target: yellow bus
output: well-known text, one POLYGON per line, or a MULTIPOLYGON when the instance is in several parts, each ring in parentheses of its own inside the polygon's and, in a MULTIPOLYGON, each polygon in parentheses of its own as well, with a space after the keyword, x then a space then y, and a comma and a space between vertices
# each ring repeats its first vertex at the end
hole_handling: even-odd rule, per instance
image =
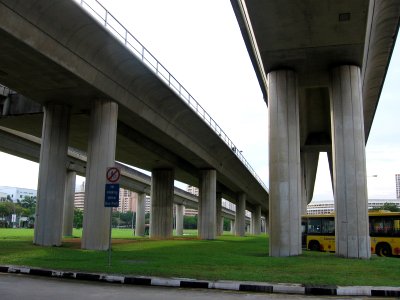
MULTIPOLYGON (((381 256, 400 256, 400 212, 372 211, 369 214, 369 229, 370 235, 371 253, 381 256)), ((302 217, 302 240, 303 248, 315 251, 324 251, 335 252, 335 222, 333 214, 328 214, 324 215, 306 215, 302 217)))

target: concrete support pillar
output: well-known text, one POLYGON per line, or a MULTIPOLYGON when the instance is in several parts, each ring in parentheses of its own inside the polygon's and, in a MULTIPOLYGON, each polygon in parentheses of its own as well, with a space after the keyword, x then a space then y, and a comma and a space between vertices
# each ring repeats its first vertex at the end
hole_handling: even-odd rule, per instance
POLYGON ((254 223, 253 212, 251 212, 251 217, 249 227, 249 233, 253 235, 254 233, 254 225, 255 225, 254 223))
POLYGON ((314 189, 317 170, 319 157, 319 152, 301 152, 301 173, 302 197, 301 214, 307 214, 307 205, 311 202, 313 195, 314 189))
POLYGON ((259 205, 257 205, 254 212, 252 212, 252 219, 254 220, 253 225, 254 223, 254 227, 253 230, 254 230, 253 234, 258 235, 262 234, 261 233, 261 206, 259 205))
POLYGON ((110 247, 109 242, 110 218, 111 208, 104 208, 106 176, 107 167, 115 166, 115 152, 118 114, 118 105, 112 101, 106 100, 98 100, 93 102, 90 119, 89 139, 88 144, 85 193, 82 244, 82 249, 101 250, 106 250, 110 247))
POLYGON ((333 161, 333 171, 335 206, 336 216, 335 220, 336 238, 336 255, 349 258, 370 258, 370 243, 368 221, 368 203, 366 169, 364 125, 360 72, 359 67, 346 65, 333 69, 331 75, 331 98, 333 161))
POLYGON ((184 214, 184 206, 180 204, 177 204, 176 207, 176 235, 179 236, 183 236, 183 232, 184 214))
POLYGON ((34 244, 45 246, 61 246, 62 235, 64 200, 65 185, 66 179, 66 168, 69 132, 70 109, 63 105, 49 104, 44 107, 44 116, 42 132, 42 143, 40 151, 39 174, 35 225, 34 234, 34 244))
POLYGON ((235 220, 230 220, 230 233, 233 235, 235 235, 235 220))
POLYGON ((173 209, 174 187, 174 169, 154 169, 152 172, 151 201, 150 224, 150 238, 157 239, 167 239, 173 237, 173 209))
POLYGON ((136 214, 135 227, 135 236, 144 236, 145 234, 145 212, 146 194, 144 193, 138 193, 137 204, 136 214))
POLYGON ((216 195, 216 170, 200 170, 200 178, 199 201, 198 226, 198 235, 200 239, 204 239, 211 240, 216 238, 217 228, 216 195))
POLYGON ((269 148, 269 155, 270 189, 269 200, 270 222, 270 246, 269 252, 270 256, 289 256, 301 254, 301 187, 300 164, 299 118, 299 105, 296 76, 294 72, 289 70, 279 70, 268 73, 269 117, 269 131, 270 135, 269 148))
POLYGON ((66 236, 72 236, 73 232, 74 207, 75 190, 76 176, 76 172, 74 171, 68 171, 67 174, 65 186, 64 207, 63 230, 63 235, 66 236))
POLYGON ((216 213, 217 227, 216 225, 217 231, 217 236, 221 236, 223 233, 223 226, 222 207, 222 194, 220 193, 216 193, 216 213))
POLYGON ((246 199, 246 194, 244 193, 239 193, 238 196, 236 207, 236 213, 235 228, 235 232, 236 236, 245 236, 246 224, 245 219, 246 199))

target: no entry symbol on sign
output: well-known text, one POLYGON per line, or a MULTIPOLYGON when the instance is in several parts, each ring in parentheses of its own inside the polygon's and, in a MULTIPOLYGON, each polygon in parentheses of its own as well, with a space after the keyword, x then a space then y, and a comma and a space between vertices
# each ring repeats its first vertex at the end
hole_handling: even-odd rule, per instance
POLYGON ((119 181, 120 177, 120 169, 115 167, 109 167, 111 168, 107 168, 106 177, 107 182, 112 183, 117 183, 119 181))

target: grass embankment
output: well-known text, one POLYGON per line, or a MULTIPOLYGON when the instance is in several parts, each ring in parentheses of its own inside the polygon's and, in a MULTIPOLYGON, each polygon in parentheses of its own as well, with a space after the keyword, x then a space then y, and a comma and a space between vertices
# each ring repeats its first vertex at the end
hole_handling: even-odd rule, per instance
POLYGON ((205 241, 199 240, 192 236, 163 241, 154 241, 147 238, 133 238, 131 230, 113 230, 113 243, 112 266, 108 266, 108 251, 93 251, 80 249, 80 231, 74 231, 75 238, 69 238, 65 240, 62 247, 39 247, 32 244, 33 230, 19 229, 0 229, 0 265, 20 265, 56 269, 121 274, 192 278, 213 280, 217 279, 313 284, 362 285, 373 285, 400 286, 400 258, 373 257, 369 260, 345 259, 337 257, 333 254, 304 251, 304 254, 296 257, 280 258, 268 257, 268 238, 251 236, 240 238, 226 235, 213 241, 205 241))

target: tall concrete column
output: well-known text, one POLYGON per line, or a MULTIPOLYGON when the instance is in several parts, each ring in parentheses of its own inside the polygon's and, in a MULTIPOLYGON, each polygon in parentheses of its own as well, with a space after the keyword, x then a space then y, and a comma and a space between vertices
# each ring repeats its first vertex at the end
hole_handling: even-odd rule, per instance
POLYGON ((370 258, 370 243, 368 221, 368 203, 366 169, 364 125, 360 72, 359 67, 346 65, 333 69, 331 75, 331 108, 332 120, 333 170, 334 192, 336 216, 335 220, 336 238, 336 255, 351 258, 370 258))
POLYGON ((235 220, 230 220, 230 233, 233 235, 235 235, 235 226, 236 228, 235 224, 235 220))
POLYGON ((174 169, 152 169, 151 196, 150 228, 150 238, 157 239, 167 239, 173 237, 173 208, 174 186, 174 169))
POLYGON ((183 232, 184 214, 184 206, 180 204, 177 204, 176 207, 176 235, 179 236, 183 236, 183 232))
POLYGON ((138 193, 137 204, 136 212, 135 229, 135 236, 144 236, 145 234, 145 212, 146 194, 144 193, 138 193))
POLYGON ((265 216, 265 232, 268 236, 270 233, 270 229, 269 225, 270 227, 269 223, 270 225, 269 218, 269 214, 265 216))
POLYGON ((40 151, 39 174, 37 200, 35 225, 34 234, 34 244, 45 246, 57 246, 61 245, 62 235, 64 198, 66 175, 66 168, 68 144, 70 116, 70 110, 68 106, 53 104, 49 104, 44 107, 44 116, 42 132, 42 143, 40 151))
POLYGON ((94 250, 106 250, 110 247, 109 242, 109 236, 111 208, 104 208, 106 176, 107 167, 115 166, 115 153, 118 113, 118 105, 112 101, 106 100, 95 100, 92 105, 90 120, 86 175, 85 196, 83 225, 82 244, 82 248, 94 250))
POLYGON ((251 212, 251 217, 249 227, 249 233, 253 235, 254 233, 254 223, 253 212, 251 212))
POLYGON ((68 171, 67 173, 65 186, 64 207, 63 230, 63 235, 66 236, 72 236, 73 230, 74 208, 75 189, 76 177, 76 172, 74 171, 68 171))
POLYGON ((220 193, 216 193, 216 213, 217 227, 216 225, 217 231, 217 236, 221 236, 223 233, 223 226, 222 207, 222 194, 220 193))
POLYGON ((216 170, 200 170, 200 182, 199 197, 198 230, 198 234, 200 239, 204 239, 211 240, 216 238, 217 228, 216 195, 216 170))
POLYGON ((246 200, 246 194, 242 192, 238 194, 238 197, 236 207, 236 213, 235 228, 235 232, 236 236, 245 236, 246 226, 245 218, 246 200))
POLYGON ((252 212, 252 219, 254 219, 254 230, 253 234, 258 235, 262 234, 261 233, 261 206, 259 205, 257 205, 254 212, 252 212))
POLYGON ((269 155, 270 189, 269 200, 270 222, 270 247, 269 252, 270 256, 289 256, 301 254, 301 195, 300 158, 299 119, 299 105, 296 76, 294 72, 289 70, 279 70, 268 73, 269 117, 269 131, 270 135, 269 146, 269 155))

